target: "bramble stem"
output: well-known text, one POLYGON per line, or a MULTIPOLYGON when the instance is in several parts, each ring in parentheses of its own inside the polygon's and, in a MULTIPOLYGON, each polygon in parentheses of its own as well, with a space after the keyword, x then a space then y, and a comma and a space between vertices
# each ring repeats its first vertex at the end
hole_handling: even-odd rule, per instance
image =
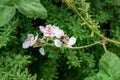
POLYGON ((94 31, 94 33, 107 42, 109 42, 115 44, 119 44, 120 46, 120 42, 118 41, 113 40, 106 37, 99 33, 98 31, 94 30, 93 25, 89 24, 78 11, 75 6, 71 4, 68 0, 65 0, 65 1, 68 6, 74 13, 78 15, 81 20, 85 23, 90 30, 94 31))
MULTIPOLYGON (((93 43, 88 45, 77 47, 73 47, 69 49, 78 49, 87 48, 95 45, 100 44, 102 45, 102 41, 97 41, 93 43)), ((42 46, 56 46, 53 44, 47 43, 42 46)), ((69 47, 63 46, 61 47, 67 48, 69 47)))
POLYGON ((102 44, 102 41, 98 41, 96 42, 88 45, 77 47, 73 47, 70 49, 78 49, 87 48, 93 46, 97 44, 102 44))

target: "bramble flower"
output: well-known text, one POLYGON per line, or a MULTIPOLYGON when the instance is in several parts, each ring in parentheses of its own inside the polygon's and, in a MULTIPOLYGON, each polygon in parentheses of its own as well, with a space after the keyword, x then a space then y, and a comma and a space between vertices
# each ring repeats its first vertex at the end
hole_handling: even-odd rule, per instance
POLYGON ((27 38, 23 44, 22 45, 23 48, 28 48, 34 45, 36 42, 38 38, 38 33, 34 38, 34 35, 32 34, 28 34, 27 38))
POLYGON ((65 35, 63 36, 62 36, 58 39, 55 40, 54 43, 56 46, 57 47, 61 47, 62 45, 62 44, 66 46, 67 47, 72 48, 72 44, 73 46, 76 42, 76 38, 73 37, 69 38, 69 37, 65 35))
POLYGON ((46 27, 42 26, 39 26, 40 30, 43 34, 44 36, 49 37, 54 37, 55 36, 57 31, 59 31, 59 27, 53 25, 53 26, 49 24, 49 25, 44 26, 46 27))
POLYGON ((40 54, 44 56, 45 55, 44 48, 40 48, 39 50, 40 54))
MULTIPOLYGON (((52 37, 56 37, 56 39, 54 41, 55 46, 57 47, 61 47, 62 45, 68 47, 68 48, 72 48, 72 44, 73 46, 76 42, 76 38, 72 37, 70 38, 66 35, 65 35, 63 30, 59 29, 59 27, 53 25, 53 26, 49 24, 49 25, 44 26, 46 27, 42 26, 39 26, 40 30, 43 34, 43 36, 46 36, 42 38, 38 38, 38 33, 35 37, 33 34, 28 34, 27 38, 23 44, 22 45, 23 48, 28 48, 32 46, 34 47, 38 47, 42 46, 50 41, 47 41, 49 40, 44 38, 49 37, 51 41, 52 40, 55 38, 51 39, 52 37)), ((44 56, 45 54, 44 48, 40 48, 39 50, 40 54, 44 56)))

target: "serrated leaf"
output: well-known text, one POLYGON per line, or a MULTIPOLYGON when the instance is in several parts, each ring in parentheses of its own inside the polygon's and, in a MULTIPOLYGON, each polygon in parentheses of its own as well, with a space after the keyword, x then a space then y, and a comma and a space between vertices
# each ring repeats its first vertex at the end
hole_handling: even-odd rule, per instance
POLYGON ((120 80, 120 59, 114 54, 110 52, 106 52, 102 58, 101 58, 100 62, 99 67, 101 71, 98 73, 102 73, 101 72, 108 75, 110 77, 114 80, 120 80))
POLYGON ((120 80, 120 60, 114 53, 107 51, 102 57, 99 64, 99 71, 96 76, 86 78, 85 80, 120 80))
POLYGON ((43 19, 47 18, 47 11, 42 5, 39 0, 20 0, 19 2, 15 2, 17 3, 17 7, 20 12, 29 17, 35 18, 39 18, 43 19))

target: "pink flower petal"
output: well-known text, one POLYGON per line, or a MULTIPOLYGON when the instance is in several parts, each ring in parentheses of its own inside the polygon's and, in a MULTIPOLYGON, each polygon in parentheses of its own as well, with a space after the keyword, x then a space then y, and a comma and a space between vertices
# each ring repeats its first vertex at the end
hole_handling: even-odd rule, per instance
POLYGON ((39 26, 39 28, 42 33, 46 32, 46 30, 44 26, 39 26))
POLYGON ((54 36, 58 37, 62 35, 63 34, 65 33, 63 31, 59 29, 60 28, 54 25, 53 26, 49 24, 49 25, 44 26, 46 27, 42 26, 39 27, 41 32, 42 32, 44 36, 49 37, 54 37, 54 36))

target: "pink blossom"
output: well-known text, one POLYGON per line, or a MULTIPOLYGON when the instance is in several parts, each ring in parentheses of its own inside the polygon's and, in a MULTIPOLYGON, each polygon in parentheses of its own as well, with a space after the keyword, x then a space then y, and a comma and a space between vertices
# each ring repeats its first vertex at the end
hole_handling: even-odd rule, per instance
POLYGON ((52 37, 56 36, 56 32, 57 34, 60 29, 59 28, 59 27, 53 25, 53 26, 49 24, 49 25, 44 26, 46 27, 42 26, 39 26, 40 30, 43 34, 44 36, 48 37, 52 37))

